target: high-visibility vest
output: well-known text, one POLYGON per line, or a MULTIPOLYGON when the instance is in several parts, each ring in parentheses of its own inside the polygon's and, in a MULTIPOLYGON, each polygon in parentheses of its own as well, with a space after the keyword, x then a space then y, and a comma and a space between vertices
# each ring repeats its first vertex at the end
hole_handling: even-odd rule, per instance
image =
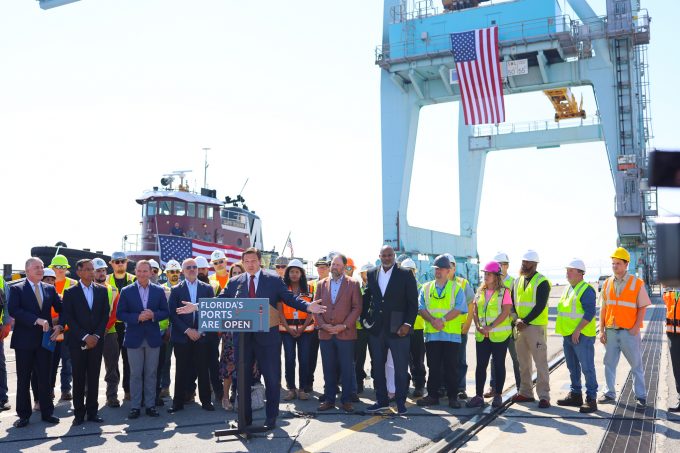
MULTIPOLYGON (((115 283, 115 274, 113 273, 108 276, 106 283, 112 287, 116 288, 117 290, 117 287, 115 283)), ((135 281, 136 277, 130 273, 126 272, 126 274, 125 272, 127 284, 125 285, 127 286, 131 284, 135 281)), ((121 323, 123 322, 118 320, 115 322, 119 322, 121 323)))
POLYGON ((115 327, 116 319, 116 312, 120 293, 116 287, 105 283, 105 286, 107 290, 109 305, 110 309, 109 316, 106 327, 106 333, 115 333, 116 331, 115 327))
MULTIPOLYGON (((582 320, 584 312, 581 301, 581 297, 588 288, 592 288, 587 282, 581 281, 575 287, 567 286, 564 291, 557 305, 557 314, 555 332, 561 335, 566 336, 572 335, 582 320)), ((596 320, 594 316, 589 323, 581 330, 581 334, 590 337, 596 336, 596 320)))
POLYGON ((605 319, 605 326, 631 329, 635 324, 638 312, 637 301, 638 296, 644 284, 643 280, 629 274, 621 293, 617 297, 614 282, 614 275, 607 279, 603 285, 603 304, 601 316, 605 319))
MULTIPOLYGON (((5 304, 7 304, 7 296, 5 284, 4 277, 0 276, 0 289, 4 294, 5 304)), ((3 309, 0 309, 0 323, 1 325, 3 321, 4 311, 4 306, 3 309)))
MULTIPOLYGON (((465 290, 469 284, 468 280, 462 277, 456 276, 455 279, 456 282, 458 287, 460 287, 464 292, 465 290)), ((462 313, 458 316, 459 320, 457 321, 461 323, 461 326, 465 324, 467 321, 468 317, 470 314, 469 312, 467 313, 462 313)), ((465 302, 467 307, 467 299, 465 302)))
MULTIPOLYGON (((72 286, 77 285, 79 281, 66 277, 64 282, 64 286, 62 288, 62 292, 58 293, 60 298, 63 299, 63 295, 64 291, 72 286)), ((51 313, 51 317, 53 320, 53 325, 59 317, 59 314, 55 310, 53 306, 50 308, 51 313)), ((60 342, 64 339, 63 335, 59 335, 57 341, 60 342)), ((64 325, 64 332, 67 332, 69 330, 68 325, 64 325)), ((55 288, 56 290, 56 285, 55 288)))
MULTIPOLYGON (((216 273, 210 275, 209 278, 210 283, 213 287, 215 291, 215 296, 219 296, 219 295, 222 291, 225 288, 221 286, 216 273)), ((228 273, 227 276, 227 284, 229 279, 228 278, 228 273)), ((226 282, 225 285, 226 287, 226 282)))
MULTIPOLYGON (((527 316, 536 305, 536 295, 538 286, 546 280, 550 286, 549 280, 541 274, 536 273, 525 287, 525 277, 521 276, 514 280, 514 306, 519 318, 523 318, 527 316)), ((529 323, 532 325, 544 326, 548 324, 548 307, 547 303, 545 309, 533 320, 529 323)))
MULTIPOLYGON (((284 317, 286 320, 289 326, 301 326, 305 324, 307 317, 311 315, 309 315, 305 312, 300 311, 296 309, 285 304, 282 304, 284 317)), ((314 322, 312 321, 304 330, 304 332, 314 332, 314 322)), ((279 325, 279 332, 288 332, 281 322, 279 325)), ((308 290, 312 290, 311 289, 308 284, 308 290)), ((310 301, 314 299, 312 297, 310 301)), ((288 289, 291 290, 290 286, 288 289)))
MULTIPOLYGON (((418 314, 414 323, 413 328, 415 330, 423 330, 425 325, 425 320, 418 314)), ((422 289, 423 285, 419 283, 417 283, 419 293, 421 289, 422 289)))
MULTIPOLYGON (((425 303, 427 310, 433 318, 443 318, 455 305, 455 299, 461 287, 453 281, 448 280, 446 284, 442 298, 438 296, 434 281, 427 282, 423 287, 425 299, 425 303)), ((452 334, 462 334, 462 323, 459 315, 455 318, 445 322, 444 327, 441 332, 452 334)), ((430 322, 425 321, 424 333, 436 333, 440 332, 434 328, 430 322)))
MULTIPOLYGON (((486 291, 482 291, 477 301, 477 312, 479 321, 484 327, 491 326, 502 313, 502 302, 507 288, 500 288, 500 291, 496 290, 488 301, 486 301, 486 291)), ((508 315, 503 321, 489 332, 489 338, 492 342, 499 343, 508 339, 512 332, 511 318, 508 315)), ((477 342, 482 342, 485 337, 480 333, 476 331, 475 336, 477 342)))
POLYGON ((678 304, 680 297, 680 291, 676 290, 668 290, 663 295, 663 299, 666 305, 667 310, 666 319, 666 332, 670 334, 680 334, 680 317, 678 311, 678 304))
POLYGON ((509 289, 513 289, 512 288, 515 278, 509 275, 507 275, 503 281, 504 286, 509 289))

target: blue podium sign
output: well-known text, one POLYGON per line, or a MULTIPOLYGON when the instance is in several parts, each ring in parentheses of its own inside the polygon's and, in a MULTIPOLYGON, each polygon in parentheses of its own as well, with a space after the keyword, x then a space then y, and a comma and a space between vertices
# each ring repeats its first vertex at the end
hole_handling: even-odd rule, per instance
POLYGON ((270 307, 268 298, 200 298, 198 304, 198 331, 203 332, 269 332, 269 321, 270 307))

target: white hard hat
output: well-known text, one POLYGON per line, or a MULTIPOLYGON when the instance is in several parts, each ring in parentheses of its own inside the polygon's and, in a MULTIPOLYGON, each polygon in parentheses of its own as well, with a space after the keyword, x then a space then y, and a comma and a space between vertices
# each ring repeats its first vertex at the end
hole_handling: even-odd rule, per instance
POLYGON ((447 257, 452 265, 455 265, 456 263, 455 257, 451 254, 449 253, 445 253, 441 255, 447 257))
POLYGON ((54 270, 50 268, 45 268, 43 278, 46 277, 52 277, 56 278, 56 275, 54 270))
POLYGON ((149 259, 148 261, 151 268, 155 268, 160 270, 160 267, 157 261, 153 259, 149 259))
POLYGON ((198 268, 209 268, 210 266, 206 258, 202 256, 199 256, 195 258, 196 263, 198 268))
POLYGON ((107 264, 106 263, 103 259, 99 258, 94 258, 92 261, 92 263, 95 271, 96 270, 104 268, 107 268, 107 264))
POLYGON ((165 271, 173 270, 174 271, 181 271, 181 266, 178 261, 174 260, 169 260, 166 265, 165 271))
POLYGON ((522 259, 524 261, 529 261, 538 263, 539 261, 539 257, 536 251, 532 250, 528 250, 523 254, 522 259))
POLYGON ((375 266, 373 263, 369 262, 361 266, 360 271, 361 272, 366 272, 369 270, 373 269, 375 266))
POLYGON ((400 267, 404 269, 416 270, 417 268, 416 263, 410 258, 405 258, 401 263, 400 267))
POLYGON ((578 258, 572 258, 572 259, 566 267, 569 268, 574 268, 580 270, 584 272, 586 271, 586 267, 584 261, 578 258))
POLYGON ((287 265, 287 267, 296 267, 304 271, 304 266, 302 262, 298 259, 292 259, 287 265))
POLYGON ((211 255, 211 262, 213 262, 222 259, 226 259, 226 257, 225 253, 221 250, 214 250, 211 255))
POLYGON ((500 252, 500 251, 494 256, 493 261, 500 263, 509 263, 509 260, 510 262, 508 255, 504 252, 500 252))

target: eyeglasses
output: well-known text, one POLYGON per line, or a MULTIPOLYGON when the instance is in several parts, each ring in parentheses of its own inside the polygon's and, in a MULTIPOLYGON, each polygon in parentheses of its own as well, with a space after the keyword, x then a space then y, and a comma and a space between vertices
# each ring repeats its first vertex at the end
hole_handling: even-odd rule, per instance
POLYGON ((180 271, 178 270, 169 270, 165 272, 170 275, 175 275, 180 273, 180 271))
POLYGON ((184 266, 184 269, 189 270, 193 270, 198 269, 198 266, 194 265, 188 265, 184 266))
POLYGON ((216 265, 221 265, 226 261, 222 259, 214 261, 213 260, 213 264, 216 265))
POLYGON ((128 261, 126 260, 113 260, 112 263, 117 264, 124 264, 128 261))
POLYGON ((59 269, 61 270, 68 269, 68 267, 64 265, 55 265, 51 267, 54 269, 59 269))
POLYGON ((288 266, 284 265, 276 265, 275 268, 278 269, 284 269, 288 266))

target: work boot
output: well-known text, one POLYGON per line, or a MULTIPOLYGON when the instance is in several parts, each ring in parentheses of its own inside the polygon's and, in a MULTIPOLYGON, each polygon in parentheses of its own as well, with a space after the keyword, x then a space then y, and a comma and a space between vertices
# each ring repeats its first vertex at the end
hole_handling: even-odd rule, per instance
POLYGON ((583 398, 581 394, 577 394, 573 392, 569 392, 566 396, 567 397, 557 400, 558 406, 581 407, 583 404, 583 398))
POLYGON ((283 399, 286 401, 290 401, 294 400, 297 396, 297 393, 295 389, 288 389, 283 399))
POLYGON ((424 388, 422 387, 417 387, 413 390, 412 395, 413 396, 411 397, 416 398, 424 396, 424 388))
POLYGON ((587 396, 586 401, 583 405, 580 406, 579 412, 582 413, 592 413, 597 411, 598 410, 597 401, 593 398, 588 398, 587 396))
POLYGON ((425 397, 418 400, 417 403, 418 406, 429 406, 438 405, 439 403, 439 399, 440 398, 429 395, 425 397))
POLYGON ((483 394, 483 397, 486 398, 491 398, 496 396, 496 394, 495 389, 494 389, 490 387, 487 391, 487 392, 483 394))
POLYGON ((301 400, 309 400, 309 394, 306 392, 302 390, 299 390, 298 393, 298 398, 301 400))

